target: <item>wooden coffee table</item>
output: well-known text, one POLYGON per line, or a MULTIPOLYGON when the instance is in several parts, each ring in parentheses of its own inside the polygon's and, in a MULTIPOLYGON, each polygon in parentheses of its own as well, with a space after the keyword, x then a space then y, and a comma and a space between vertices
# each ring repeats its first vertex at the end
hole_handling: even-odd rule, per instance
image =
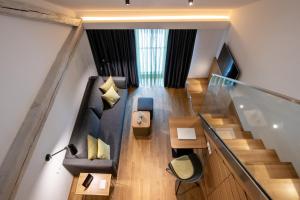
POLYGON ((201 126, 199 117, 187 116, 183 116, 185 117, 171 117, 169 118, 170 138, 171 146, 173 150, 173 156, 176 157, 176 151, 179 150, 186 150, 199 149, 203 149, 207 148, 207 142, 204 134, 203 129, 201 126), (177 128, 194 128, 195 130, 196 135, 196 139, 192 140, 179 140, 177 134, 177 128))
POLYGON ((76 194, 85 195, 105 196, 109 196, 110 187, 111 183, 111 174, 92 173, 89 173, 94 177, 92 182, 91 183, 88 188, 85 188, 82 184, 87 176, 89 174, 87 173, 80 173, 79 178, 77 183, 76 192, 75 192, 76 194), (101 189, 99 188, 101 179, 106 181, 105 188, 101 189))
POLYGON ((132 120, 131 124, 133 129, 133 132, 135 136, 148 136, 150 133, 151 124, 150 113, 149 111, 135 111, 132 114, 132 120), (138 115, 139 112, 141 112, 143 115, 142 122, 139 124, 137 123, 138 115))

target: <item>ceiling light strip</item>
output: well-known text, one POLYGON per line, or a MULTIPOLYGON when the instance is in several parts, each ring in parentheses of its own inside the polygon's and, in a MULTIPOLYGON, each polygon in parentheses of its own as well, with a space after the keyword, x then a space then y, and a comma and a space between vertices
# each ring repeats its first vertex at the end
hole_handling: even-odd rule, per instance
POLYGON ((81 17, 83 21, 139 21, 158 20, 216 20, 229 21, 230 19, 230 17, 229 16, 217 15, 179 15, 177 16, 130 16, 124 17, 126 16, 120 17, 103 17, 87 16, 81 17))

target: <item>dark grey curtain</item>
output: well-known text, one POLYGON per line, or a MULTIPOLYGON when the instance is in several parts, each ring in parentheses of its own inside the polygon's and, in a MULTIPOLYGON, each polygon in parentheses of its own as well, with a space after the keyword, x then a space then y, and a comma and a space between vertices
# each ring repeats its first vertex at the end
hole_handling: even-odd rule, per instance
POLYGON ((127 79, 128 86, 138 87, 139 83, 137 68, 136 59, 136 51, 134 30, 87 30, 87 33, 90 44, 95 62, 98 72, 100 76, 125 76, 127 79))
POLYGON ((190 67, 194 46, 197 30, 171 30, 169 31, 166 62, 164 80, 164 86, 172 88, 181 88, 185 87, 185 83, 187 78, 190 67))

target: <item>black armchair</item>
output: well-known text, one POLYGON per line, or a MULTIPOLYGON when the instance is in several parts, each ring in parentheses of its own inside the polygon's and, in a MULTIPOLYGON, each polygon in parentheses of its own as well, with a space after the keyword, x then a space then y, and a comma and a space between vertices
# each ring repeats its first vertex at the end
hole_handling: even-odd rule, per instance
POLYGON ((177 195, 180 186, 182 182, 189 183, 194 183, 198 186, 200 187, 199 183, 197 182, 202 178, 203 174, 203 169, 201 161, 198 156, 194 153, 193 153, 189 155, 185 155, 175 159, 168 164, 168 168, 166 168, 166 171, 170 173, 172 175, 176 177, 176 183, 178 182, 177 188, 175 183, 175 192, 177 195), (189 177, 183 176, 179 173, 177 165, 175 165, 175 162, 182 160, 180 161, 182 162, 186 162, 183 164, 190 165, 192 166, 188 169, 193 170, 187 173, 191 175, 189 177))

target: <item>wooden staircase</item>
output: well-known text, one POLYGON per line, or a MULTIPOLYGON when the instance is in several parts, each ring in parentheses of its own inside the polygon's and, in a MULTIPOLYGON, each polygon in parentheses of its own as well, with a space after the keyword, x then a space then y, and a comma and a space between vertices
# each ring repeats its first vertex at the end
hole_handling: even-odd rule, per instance
POLYGON ((300 180, 292 164, 288 162, 281 162, 275 150, 266 148, 262 140, 258 139, 254 139, 251 133, 243 131, 239 123, 235 122, 232 116, 230 117, 226 117, 218 115, 214 116, 210 114, 205 114, 204 116, 207 122, 215 129, 217 133, 229 148, 244 165, 252 175, 261 185, 270 196, 274 199, 300 199, 300 180))
POLYGON ((206 78, 194 78, 192 79, 188 79, 187 84, 187 94, 188 96, 191 100, 192 107, 195 113, 196 112, 200 112, 202 103, 203 103, 205 95, 207 90, 208 84, 208 79, 206 78))

